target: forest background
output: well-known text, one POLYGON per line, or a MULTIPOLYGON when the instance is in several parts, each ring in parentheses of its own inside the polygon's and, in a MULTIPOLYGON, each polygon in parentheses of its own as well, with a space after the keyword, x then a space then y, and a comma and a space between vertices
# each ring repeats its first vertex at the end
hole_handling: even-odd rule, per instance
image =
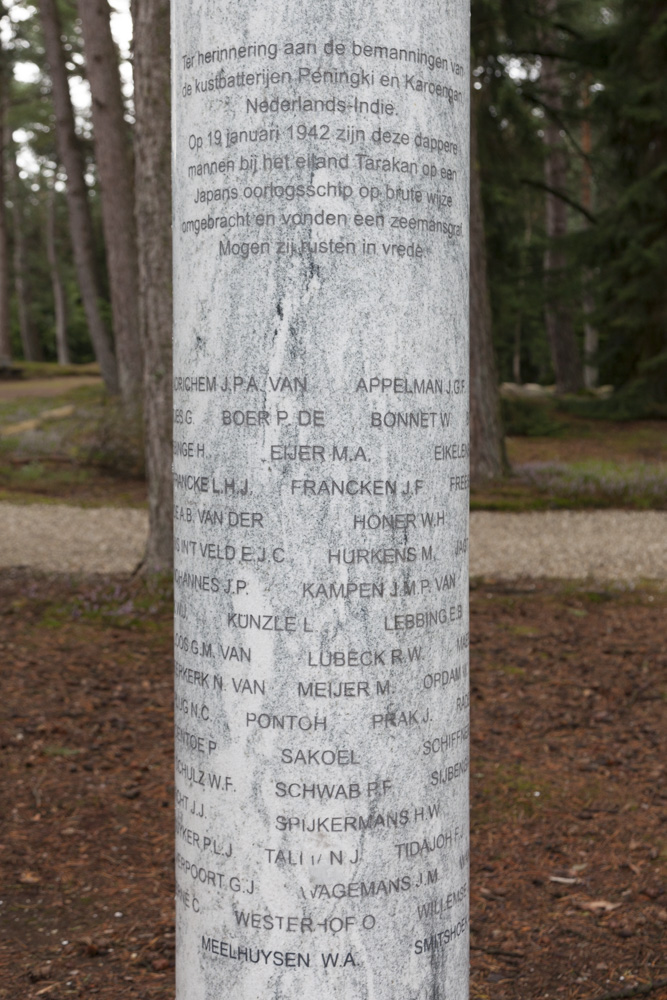
MULTIPOLYGON (((619 420, 667 416, 667 60, 667 0, 472 0, 471 363, 471 430, 474 479, 498 479, 507 469, 498 385, 505 384, 502 412, 506 430, 516 433, 548 433, 556 412, 619 420), (551 406, 532 406, 538 397, 551 406)), ((121 466, 148 475, 151 529, 146 568, 169 569, 171 557, 171 375, 169 105, 169 2, 160 0, 109 3, 105 0, 4 0, 0 5, 0 196, 0 366, 9 374, 27 363, 98 364, 116 425, 104 444, 121 466)))
MULTIPOLYGON (((471 355, 472 509, 553 512, 562 530, 562 550, 584 565, 571 528, 575 521, 599 524, 594 565, 603 579, 544 580, 536 538, 548 517, 492 518, 495 541, 502 521, 540 524, 523 539, 534 560, 530 578, 479 576, 471 585, 471 997, 475 1000, 667 998, 667 881, 665 732, 667 595, 663 584, 643 580, 644 550, 630 527, 642 519, 662 541, 667 492, 667 0, 472 0, 471 355), (626 574, 609 579, 615 541, 631 546, 626 574), (625 507, 600 515, 580 510, 625 507)), ((169 0, 63 0, 0 0, 0 502, 5 563, 0 578, 0 661, 2 665, 0 857, 0 999, 167 1000, 174 995, 173 685, 171 295, 169 0), (125 537, 148 500, 151 533, 143 563, 145 574, 111 570, 115 545, 95 531, 95 574, 67 571, 84 514, 103 527, 110 514, 122 520, 125 537), (30 542, 57 561, 57 574, 28 568, 24 537, 9 560, 16 515, 31 503, 30 542), (50 502, 64 530, 35 531, 50 502)))

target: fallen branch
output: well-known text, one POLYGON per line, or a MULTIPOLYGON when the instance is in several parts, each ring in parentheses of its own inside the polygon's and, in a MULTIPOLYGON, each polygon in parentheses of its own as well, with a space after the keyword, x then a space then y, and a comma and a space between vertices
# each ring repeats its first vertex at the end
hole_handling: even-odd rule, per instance
POLYGON ((522 953, 513 952, 495 948, 487 948, 480 946, 471 945, 470 946, 471 950, 476 950, 490 955, 518 959, 522 959, 526 956, 522 953))
POLYGON ((613 991, 590 998, 590 1000, 623 1000, 631 997, 648 995, 655 990, 667 986, 667 978, 665 979, 657 980, 651 983, 640 985, 634 987, 630 986, 617 991, 613 991))

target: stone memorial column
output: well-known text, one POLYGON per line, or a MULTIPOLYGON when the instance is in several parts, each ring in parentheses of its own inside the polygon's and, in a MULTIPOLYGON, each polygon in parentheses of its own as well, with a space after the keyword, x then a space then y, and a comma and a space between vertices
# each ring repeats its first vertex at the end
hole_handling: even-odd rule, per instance
POLYGON ((464 1000, 468 995, 468 326, 469 10, 467 0, 308 0, 173 0, 175 333, 174 386, 177 1000, 464 1000))

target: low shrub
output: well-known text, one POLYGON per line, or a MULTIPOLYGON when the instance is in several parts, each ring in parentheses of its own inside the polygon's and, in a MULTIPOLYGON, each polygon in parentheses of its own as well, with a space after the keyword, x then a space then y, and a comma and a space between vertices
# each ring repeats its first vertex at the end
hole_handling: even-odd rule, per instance
POLYGON ((87 459, 94 464, 112 473, 129 478, 144 479, 145 475, 144 441, 142 416, 139 407, 129 414, 118 401, 107 397, 103 402, 90 435, 87 459))
POLYGON ((554 419, 555 408, 553 400, 541 398, 535 400, 528 398, 501 398, 501 407, 502 417, 505 433, 509 436, 522 436, 533 437, 554 436, 560 434, 563 429, 563 424, 554 419))

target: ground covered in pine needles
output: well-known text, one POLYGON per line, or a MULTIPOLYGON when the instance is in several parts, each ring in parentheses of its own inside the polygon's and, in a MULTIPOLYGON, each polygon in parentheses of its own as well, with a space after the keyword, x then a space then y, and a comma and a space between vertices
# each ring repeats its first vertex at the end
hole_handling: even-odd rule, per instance
MULTIPOLYGON (((471 653, 473 687, 472 810, 472 1000, 528 1000, 545 997, 582 1000, 636 996, 667 997, 667 594, 656 590, 608 591, 526 583, 522 586, 477 585, 472 594, 471 653)), ((82 997, 100 1000, 169 1000, 173 995, 172 644, 168 587, 121 579, 45 577, 10 570, 0 580, 0 745, 4 764, 0 776, 0 999, 82 997)))

